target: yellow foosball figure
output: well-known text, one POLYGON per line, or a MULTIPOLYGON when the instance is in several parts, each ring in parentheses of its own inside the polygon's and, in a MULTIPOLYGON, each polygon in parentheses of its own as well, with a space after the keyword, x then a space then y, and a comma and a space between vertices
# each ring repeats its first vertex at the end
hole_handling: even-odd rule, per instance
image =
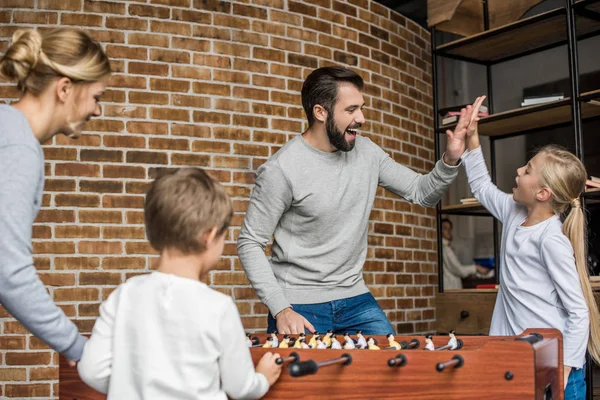
POLYGON ((388 346, 397 350, 401 350, 401 347, 399 343, 395 341, 395 338, 393 334, 391 333, 387 335, 388 342, 389 344, 388 346))
POLYGON ((370 337, 367 340, 367 348, 370 350, 380 350, 380 346, 379 348, 375 343, 374 338, 370 337))

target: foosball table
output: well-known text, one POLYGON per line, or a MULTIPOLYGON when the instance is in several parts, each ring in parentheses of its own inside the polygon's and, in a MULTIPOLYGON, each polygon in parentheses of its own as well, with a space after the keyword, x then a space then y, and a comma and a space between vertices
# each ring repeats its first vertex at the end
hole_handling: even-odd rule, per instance
MULTIPOLYGON (((276 361, 283 365, 281 377, 270 389, 264 399, 383 399, 456 400, 507 399, 563 400, 563 374, 562 335, 556 329, 529 329, 517 337, 485 336, 462 336, 449 343, 449 336, 395 336, 392 343, 384 336, 374 336, 369 342, 371 349, 361 349, 358 343, 351 349, 294 348, 294 334, 284 340, 282 334, 275 338, 288 348, 269 348, 273 342, 270 335, 250 335, 249 340, 250 351, 255 364, 266 351, 278 352, 281 357, 276 361)), ((61 357, 59 380, 59 399, 72 400, 98 400, 107 398, 87 386, 79 379, 76 369, 68 367, 65 359, 61 357)))

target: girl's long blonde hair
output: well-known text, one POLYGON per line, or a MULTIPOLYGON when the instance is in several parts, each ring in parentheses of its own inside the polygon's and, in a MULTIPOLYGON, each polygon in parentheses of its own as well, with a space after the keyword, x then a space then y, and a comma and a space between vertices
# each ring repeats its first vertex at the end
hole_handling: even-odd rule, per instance
POLYGON ((99 43, 94 40, 86 33, 78 29, 65 27, 59 27, 43 33, 33 29, 20 29, 13 34, 11 44, 0 61, 0 76, 8 80, 16 80, 18 87, 22 93, 30 93, 36 96, 43 92, 50 82, 57 77, 66 77, 75 83, 86 83, 98 81, 111 73, 109 60, 99 43))
POLYGON ((540 175, 540 184, 549 188, 552 193, 551 204, 554 212, 560 215, 569 210, 563 225, 563 232, 569 239, 574 250, 575 261, 584 296, 589 310, 590 328, 590 335, 588 343, 588 351, 596 363, 600 363, 600 315, 595 297, 591 286, 589 273, 586 260, 586 248, 587 244, 585 219, 579 198, 584 191, 587 177, 586 169, 580 160, 573 153, 554 145, 549 145, 542 148, 539 152, 545 155, 540 175))

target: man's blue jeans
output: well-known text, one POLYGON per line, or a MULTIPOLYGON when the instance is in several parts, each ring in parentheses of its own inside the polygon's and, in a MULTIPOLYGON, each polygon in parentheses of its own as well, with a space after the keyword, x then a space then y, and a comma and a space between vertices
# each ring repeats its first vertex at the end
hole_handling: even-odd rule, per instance
POLYGON ((577 369, 573 367, 569 375, 567 385, 565 389, 564 396, 565 400, 586 400, 586 384, 585 379, 586 365, 584 364, 583 368, 577 369))
MULTIPOLYGON (((383 311, 379 306, 371 293, 366 293, 358 296, 323 303, 311 304, 292 304, 293 310, 307 319, 315 328, 317 332, 324 333, 328 330, 333 330, 334 333, 341 334, 348 332, 353 335, 360 329, 364 335, 385 335, 396 332, 383 311)), ((267 332, 270 333, 277 330, 276 321, 269 312, 268 319, 268 327, 267 332)), ((304 333, 309 333, 308 329, 304 333)))

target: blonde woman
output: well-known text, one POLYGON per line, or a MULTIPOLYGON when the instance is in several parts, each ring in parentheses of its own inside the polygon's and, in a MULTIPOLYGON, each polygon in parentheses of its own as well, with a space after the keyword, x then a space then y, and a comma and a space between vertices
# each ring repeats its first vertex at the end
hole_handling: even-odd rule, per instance
POLYGON ((32 225, 40 208, 44 185, 44 158, 41 144, 60 134, 77 137, 90 117, 101 115, 99 101, 105 89, 110 71, 109 61, 99 44, 82 31, 69 28, 59 28, 42 33, 30 29, 17 31, 13 36, 11 45, 0 59, 0 76, 7 80, 15 80, 23 96, 13 105, 0 104, 0 303, 31 332, 69 359, 72 365, 81 357, 85 340, 79 333, 77 328, 53 302, 36 273, 32 255, 32 225))
MULTIPOLYGON (((502 233, 500 286, 490 328, 490 335, 517 335, 527 328, 556 328, 563 333, 565 400, 585 398, 586 387, 584 382, 586 348, 596 362, 600 361, 600 317, 590 284, 585 258, 585 221, 579 198, 585 187, 587 173, 581 161, 570 152, 552 145, 544 147, 524 166, 518 169, 512 196, 500 191, 491 181, 484 162, 477 131, 478 117, 474 117, 467 131, 468 152, 462 157, 473 194, 492 215, 502 222, 502 233), (561 222, 560 215, 568 211, 565 221, 561 222)), ((484 97, 479 97, 475 103, 472 115, 476 115, 484 97)))

